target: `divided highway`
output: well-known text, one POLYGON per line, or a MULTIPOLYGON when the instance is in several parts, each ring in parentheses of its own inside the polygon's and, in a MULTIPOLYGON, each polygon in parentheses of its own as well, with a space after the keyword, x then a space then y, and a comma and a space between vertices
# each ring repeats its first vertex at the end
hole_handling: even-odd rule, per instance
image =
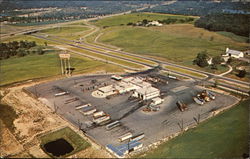
MULTIPOLYGON (((42 39, 43 39, 59 43, 73 47, 89 51, 94 53, 101 54, 103 55, 121 59, 127 61, 142 65, 149 67, 156 67, 154 66, 144 62, 140 62, 132 59, 116 55, 113 55, 106 52, 105 51, 109 51, 115 52, 131 56, 139 58, 146 60, 153 61, 157 63, 161 63, 167 65, 173 66, 191 71, 198 73, 204 74, 208 76, 211 78, 224 79, 222 80, 233 82, 237 82, 241 84, 249 86, 249 83, 242 81, 237 80, 228 78, 226 77, 218 76, 218 75, 203 71, 197 70, 183 66, 163 61, 150 58, 122 51, 119 51, 108 48, 83 42, 75 44, 71 44, 75 42, 74 41, 61 38, 60 37, 60 42, 59 40, 51 39, 50 38, 38 35, 31 35, 42 39), (94 48, 99 49, 98 51, 92 48, 94 48), (101 50, 105 50, 103 51, 99 51, 101 48, 101 50), (64 42, 61 41, 66 41, 64 42), (80 43, 80 47, 79 45, 80 43)), ((231 85, 220 83, 219 85, 232 89, 243 92, 248 93, 249 90, 236 87, 235 87, 231 85)), ((198 78, 191 75, 186 74, 178 72, 171 70, 171 72, 175 73, 182 76, 195 79, 195 80, 199 81, 202 80, 198 78)), ((205 81, 210 83, 214 83, 210 81, 206 81, 206 79, 202 79, 205 81)), ((168 69, 164 68, 162 70, 169 71, 168 69)), ((55 37, 58 39, 59 39, 59 37, 55 37)))

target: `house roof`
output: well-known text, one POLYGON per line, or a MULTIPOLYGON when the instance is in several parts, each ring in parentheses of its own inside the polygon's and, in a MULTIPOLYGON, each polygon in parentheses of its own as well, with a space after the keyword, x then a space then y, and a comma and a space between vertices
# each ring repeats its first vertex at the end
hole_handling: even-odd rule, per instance
POLYGON ((227 54, 238 55, 242 53, 243 52, 235 50, 227 49, 227 53, 226 51, 227 54))

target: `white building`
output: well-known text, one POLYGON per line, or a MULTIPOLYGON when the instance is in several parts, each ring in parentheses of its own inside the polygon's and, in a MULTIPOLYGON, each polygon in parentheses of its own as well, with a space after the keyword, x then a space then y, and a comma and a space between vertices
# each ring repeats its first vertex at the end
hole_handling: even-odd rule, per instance
POLYGON ((222 56, 227 57, 241 58, 244 57, 244 53, 240 51, 234 50, 232 50, 228 48, 226 50, 226 54, 222 56))
POLYGON ((143 100, 147 100, 160 96, 160 90, 154 87, 145 87, 138 89, 134 91, 133 96, 139 98, 143 100))
POLYGON ((109 85, 104 87, 99 88, 97 94, 101 96, 106 97, 110 95, 113 95, 117 93, 117 91, 114 87, 113 85, 109 85))
POLYGON ((153 22, 149 22, 146 26, 152 25, 153 26, 162 26, 164 24, 162 24, 157 21, 151 21, 153 22))
POLYGON ((116 84, 110 85, 103 87, 99 88, 97 91, 95 91, 94 95, 99 97, 100 98, 104 98, 111 95, 118 94, 118 93, 120 94, 125 93, 130 91, 134 91, 132 96, 139 98, 143 100, 148 100, 159 96, 160 94, 160 90, 154 87, 149 83, 144 81, 143 78, 139 77, 130 77, 126 78, 123 78, 118 82, 116 84))

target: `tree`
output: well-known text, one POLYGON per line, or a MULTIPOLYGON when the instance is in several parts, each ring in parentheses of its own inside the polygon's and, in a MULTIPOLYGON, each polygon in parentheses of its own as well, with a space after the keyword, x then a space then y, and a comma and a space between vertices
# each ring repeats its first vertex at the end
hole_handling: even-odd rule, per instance
POLYGON ((17 55, 18 57, 22 57, 26 55, 26 52, 24 48, 19 48, 17 51, 17 55))
POLYGON ((227 64, 231 64, 232 60, 232 58, 230 56, 228 60, 227 59, 227 64))
POLYGON ((215 56, 214 58, 213 56, 212 62, 214 65, 218 65, 222 63, 220 62, 223 62, 223 60, 221 56, 215 56))
POLYGON ((236 75, 241 78, 245 77, 246 73, 247 73, 245 69, 244 70, 240 70, 238 74, 236 75))
POLYGON ((207 50, 203 51, 197 54, 197 57, 193 60, 193 64, 195 64, 201 67, 205 67, 208 66, 207 58, 208 59, 207 51, 205 51, 207 50))
POLYGON ((44 50, 40 47, 38 47, 37 52, 38 55, 40 55, 44 54, 44 50))
POLYGON ((142 22, 142 24, 144 27, 147 23, 148 25, 148 20, 146 19, 145 18, 142 22))
POLYGON ((44 42, 44 45, 47 46, 47 42, 44 42))

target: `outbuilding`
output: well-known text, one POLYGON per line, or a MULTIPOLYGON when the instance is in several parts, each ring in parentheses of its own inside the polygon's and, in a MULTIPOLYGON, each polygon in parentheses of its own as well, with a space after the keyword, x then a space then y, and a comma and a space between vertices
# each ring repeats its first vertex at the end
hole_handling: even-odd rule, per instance
POLYGON ((228 48, 226 50, 226 54, 222 56, 227 57, 241 58, 245 57, 244 56, 244 53, 240 51, 234 50, 232 50, 228 48))

